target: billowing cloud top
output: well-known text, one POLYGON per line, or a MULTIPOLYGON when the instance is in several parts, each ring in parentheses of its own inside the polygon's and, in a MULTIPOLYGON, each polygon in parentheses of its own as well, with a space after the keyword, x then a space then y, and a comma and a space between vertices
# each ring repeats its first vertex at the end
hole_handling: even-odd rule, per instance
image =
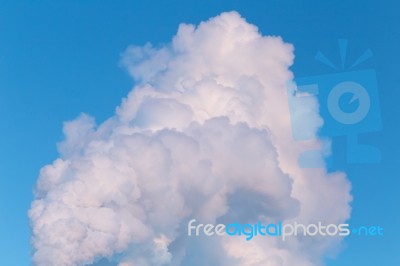
MULTIPOLYGON (((60 157, 51 164, 42 168, 37 185, 36 196, 29 213, 33 230, 34 264, 41 266, 69 266, 90 264, 103 257, 110 258, 121 266, 191 265, 296 266, 320 265, 322 256, 341 240, 334 238, 291 238, 284 242, 275 238, 255 238, 251 241, 233 237, 190 238, 186 234, 187 221, 194 218, 201 222, 229 222, 284 221, 341 223, 349 217, 350 186, 342 173, 327 174, 325 169, 300 169, 297 163, 298 154, 307 150, 321 148, 320 141, 297 142, 292 139, 288 104, 287 81, 293 79, 289 68, 293 61, 293 47, 278 37, 262 36, 255 26, 248 23, 235 12, 224 13, 197 26, 182 24, 170 44, 156 48, 150 45, 129 47, 123 57, 123 63, 136 81, 136 85, 118 108, 115 115, 100 125, 96 125, 93 118, 85 114, 64 125, 65 140, 59 145, 60 157)), ((322 123, 316 99, 311 99, 296 109, 304 116, 304 126, 315 135, 322 123)))

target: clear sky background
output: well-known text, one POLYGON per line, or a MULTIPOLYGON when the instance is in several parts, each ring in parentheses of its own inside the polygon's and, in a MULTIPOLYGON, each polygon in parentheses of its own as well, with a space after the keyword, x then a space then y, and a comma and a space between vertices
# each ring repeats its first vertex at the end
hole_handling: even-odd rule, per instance
POLYGON ((62 140, 62 122, 74 118, 82 112, 91 114, 100 122, 113 114, 115 108, 132 87, 133 81, 119 64, 121 53, 131 44, 142 45, 147 42, 155 44, 168 42, 176 32, 179 22, 196 23, 225 11, 236 10, 251 23, 257 25, 263 34, 282 36, 284 40, 295 45, 295 63, 292 69, 297 77, 333 73, 331 69, 314 60, 317 51, 322 51, 336 63, 340 62, 336 39, 345 38, 349 40, 348 61, 354 61, 367 47, 373 51, 374 56, 358 68, 373 68, 377 74, 383 131, 363 135, 361 139, 378 147, 382 153, 382 163, 350 165, 343 159, 345 138, 336 138, 332 149, 338 157, 333 168, 346 171, 353 186, 353 211, 350 223, 354 225, 380 225, 384 227, 385 236, 380 238, 350 237, 346 239, 342 253, 334 260, 327 260, 328 266, 346 266, 351 265, 374 266, 378 265, 393 266, 400 265, 400 230, 399 191, 400 183, 398 165, 400 161, 399 149, 400 55, 399 49, 400 45, 400 4, 396 1, 328 1, 214 0, 188 1, 166 0, 127 1, 81 0, 40 1, 0 0, 0 233, 0 265, 21 266, 30 264, 29 226, 27 214, 32 197, 32 191, 40 168, 57 157, 56 143, 62 140))

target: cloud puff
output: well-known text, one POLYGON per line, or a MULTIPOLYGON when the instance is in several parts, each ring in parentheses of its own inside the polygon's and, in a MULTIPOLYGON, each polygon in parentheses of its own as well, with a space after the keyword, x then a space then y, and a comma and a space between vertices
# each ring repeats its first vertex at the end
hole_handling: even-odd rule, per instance
MULTIPOLYGON (((42 168, 36 190, 36 197, 29 212, 33 232, 34 264, 41 266, 67 266, 91 264, 101 258, 109 258, 122 266, 195 265, 264 265, 295 265, 299 266, 320 265, 323 255, 341 240, 333 238, 293 238, 285 242, 272 238, 256 238, 248 242, 243 239, 230 237, 193 238, 186 236, 187 221, 194 218, 201 222, 242 221, 284 221, 341 223, 349 217, 350 186, 343 173, 327 173, 325 169, 301 169, 297 163, 298 154, 307 150, 323 148, 320 141, 297 142, 292 139, 288 104, 287 81, 293 78, 289 68, 293 61, 293 47, 283 42, 280 37, 262 36, 254 25, 248 24, 237 12, 224 13, 197 26, 182 24, 170 44, 156 48, 150 45, 129 47, 121 60, 137 84, 117 109, 115 115, 99 125, 87 114, 64 124, 65 140, 59 145, 60 157, 51 164, 42 168)), ((308 131, 315 135, 322 123, 316 99, 311 99, 298 110, 311 114, 303 119, 308 131)))

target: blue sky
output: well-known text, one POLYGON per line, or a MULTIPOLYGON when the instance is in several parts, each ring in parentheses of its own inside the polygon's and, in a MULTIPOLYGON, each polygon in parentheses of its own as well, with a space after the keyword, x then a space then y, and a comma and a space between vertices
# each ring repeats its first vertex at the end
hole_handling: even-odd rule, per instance
POLYGON ((30 265, 29 226, 27 213, 32 197, 32 191, 40 168, 57 157, 56 145, 62 138, 62 122, 74 118, 82 112, 91 114, 100 122, 113 114, 115 108, 132 87, 133 81, 119 64, 121 54, 129 44, 141 45, 147 42, 156 44, 168 42, 176 32, 178 24, 183 22, 196 23, 225 11, 236 10, 251 23, 257 25, 263 34, 282 36, 284 40, 295 45, 295 63, 292 69, 297 77, 303 77, 333 73, 331 69, 313 59, 317 51, 322 51, 336 63, 340 62, 337 44, 339 38, 349 39, 348 61, 354 61, 367 47, 373 51, 374 56, 356 69, 370 68, 376 70, 383 127, 382 131, 363 134, 360 139, 379 148, 382 154, 381 164, 347 164, 344 155, 345 137, 336 138, 332 149, 338 156, 333 167, 347 172, 353 186, 353 211, 350 223, 356 225, 382 225, 386 234, 381 238, 348 238, 343 251, 336 260, 330 260, 326 263, 331 266, 352 265, 400 265, 399 242, 400 232, 397 228, 400 224, 399 171, 397 167, 400 157, 397 151, 400 146, 398 119, 399 111, 400 83, 398 63, 400 59, 399 4, 394 1, 301 1, 220 0, 194 1, 107 1, 99 0, 77 1, 18 1, 0 0, 0 214, 0 265, 30 265))

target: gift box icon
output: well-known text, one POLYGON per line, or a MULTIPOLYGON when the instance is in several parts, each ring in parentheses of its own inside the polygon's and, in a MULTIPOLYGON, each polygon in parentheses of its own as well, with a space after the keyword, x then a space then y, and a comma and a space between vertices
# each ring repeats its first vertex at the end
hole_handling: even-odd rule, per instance
MULTIPOLYGON (((347 142, 347 163, 378 163, 381 159, 380 150, 373 146, 359 143, 359 134, 381 131, 382 127, 376 73, 374 69, 358 70, 352 69, 372 56, 372 52, 367 49, 349 68, 345 68, 345 60, 347 48, 347 40, 339 40, 339 45, 342 64, 340 69, 336 66, 325 56, 320 52, 316 54, 316 59, 334 69, 337 73, 298 78, 288 84, 289 106, 291 117, 292 130, 293 138, 298 141, 305 141, 315 138, 315 128, 307 126, 307 119, 313 119, 310 115, 315 114, 314 108, 319 107, 319 112, 324 121, 321 130, 321 135, 331 138, 339 136, 346 136, 347 142), (318 100, 318 105, 312 104, 314 100, 318 100)), ((322 152, 310 150, 300 155, 299 161, 300 167, 320 167, 324 166, 322 152)))

